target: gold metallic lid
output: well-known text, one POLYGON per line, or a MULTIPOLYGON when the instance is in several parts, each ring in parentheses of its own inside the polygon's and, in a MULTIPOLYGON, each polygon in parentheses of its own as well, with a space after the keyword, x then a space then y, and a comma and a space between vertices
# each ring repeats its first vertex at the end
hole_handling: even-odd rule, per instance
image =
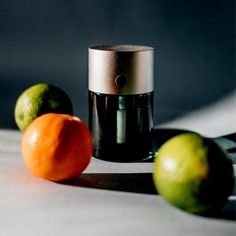
POLYGON ((89 48, 89 53, 88 74, 89 72, 88 86, 89 90, 94 92, 106 94, 121 95, 127 95, 147 93, 153 91, 153 62, 154 50, 152 47, 136 45, 109 45, 105 46, 95 46, 89 48))

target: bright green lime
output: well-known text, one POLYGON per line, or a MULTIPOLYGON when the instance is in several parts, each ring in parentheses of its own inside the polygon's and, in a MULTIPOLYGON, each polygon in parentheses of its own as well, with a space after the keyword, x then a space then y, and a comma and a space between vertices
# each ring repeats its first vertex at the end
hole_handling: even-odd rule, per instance
POLYGON ((56 113, 69 114, 73 114, 73 110, 72 103, 68 95, 64 91, 57 87, 46 83, 37 84, 32 86, 27 89, 21 94, 17 100, 14 113, 15 121, 20 130, 24 131, 31 122, 36 118, 43 114, 48 113, 56 113))
POLYGON ((192 213, 202 214, 220 208, 227 200, 232 191, 234 184, 234 176, 232 164, 224 151, 213 141, 194 133, 185 133, 172 138, 162 145, 155 158, 153 180, 158 192, 170 203, 177 207, 192 213))

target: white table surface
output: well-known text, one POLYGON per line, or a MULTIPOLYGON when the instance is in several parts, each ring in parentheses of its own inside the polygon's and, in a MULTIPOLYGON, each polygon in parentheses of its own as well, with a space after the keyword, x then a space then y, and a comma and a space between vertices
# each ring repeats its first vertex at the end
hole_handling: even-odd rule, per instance
MULTIPOLYGON (((221 236, 236 235, 236 190, 230 197, 228 202, 220 213, 214 217, 205 217, 189 214, 173 207, 168 204, 156 193, 152 183, 152 163, 118 163, 104 162, 94 158, 82 177, 64 184, 55 183, 32 176, 25 168, 21 158, 20 145, 21 132, 6 130, 0 130, 0 236, 7 236, 32 236, 36 235, 59 236, 81 235, 86 236, 90 235, 115 236, 127 235, 132 236, 154 235, 181 236, 217 235, 221 236)), ((222 135, 230 130, 215 127, 204 124, 208 129, 204 129, 206 135, 212 136, 216 135, 222 135)), ((200 132, 204 125, 201 118, 199 126, 196 126, 196 115, 192 126, 188 123, 181 126, 181 120, 176 123, 177 127, 193 129, 200 132)), ((171 127, 176 127, 174 123, 170 123, 171 127)), ((235 132, 234 126, 230 131, 235 132)))

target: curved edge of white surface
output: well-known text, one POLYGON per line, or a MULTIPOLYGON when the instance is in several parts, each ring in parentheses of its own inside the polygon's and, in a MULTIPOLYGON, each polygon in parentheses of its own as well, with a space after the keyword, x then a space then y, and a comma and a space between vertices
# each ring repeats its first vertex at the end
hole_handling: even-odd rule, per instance
POLYGON ((236 90, 218 101, 212 104, 192 112, 182 117, 176 119, 172 121, 157 125, 157 127, 174 128, 185 129, 194 131, 206 136, 211 137, 215 137, 225 135, 225 134, 236 133, 236 90))

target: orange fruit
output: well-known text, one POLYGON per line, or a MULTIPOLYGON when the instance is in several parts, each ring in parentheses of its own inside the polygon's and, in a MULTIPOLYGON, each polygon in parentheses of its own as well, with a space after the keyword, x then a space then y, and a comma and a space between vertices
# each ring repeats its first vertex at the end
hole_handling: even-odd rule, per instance
POLYGON ((71 115, 63 114, 47 113, 37 118, 28 126, 23 135, 21 146, 23 159, 26 166, 29 170, 31 172, 35 175, 42 178, 54 181, 60 181, 73 178, 81 174, 89 164, 92 154, 92 140, 87 125, 80 119, 71 115))

